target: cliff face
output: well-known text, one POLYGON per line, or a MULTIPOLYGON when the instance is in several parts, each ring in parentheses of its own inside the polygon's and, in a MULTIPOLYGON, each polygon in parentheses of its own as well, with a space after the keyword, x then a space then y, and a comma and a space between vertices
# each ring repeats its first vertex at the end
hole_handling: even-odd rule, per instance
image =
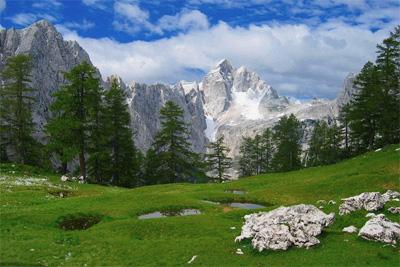
MULTIPOLYGON (((325 120, 330 122, 337 116, 339 107, 349 102, 355 92, 353 84, 355 75, 349 75, 346 79, 342 90, 336 100, 326 100, 318 99, 302 103, 278 95, 277 91, 260 78, 258 74, 249 70, 244 66, 237 68, 233 67, 229 61, 224 59, 208 72, 200 83, 182 81, 174 85, 157 84, 151 85, 137 83, 127 84, 119 77, 115 76, 125 93, 131 116, 131 120, 136 146, 144 152, 150 147, 160 126, 159 111, 166 101, 173 101, 183 109, 185 122, 189 125, 190 134, 189 140, 195 152, 205 152, 207 143, 214 140, 220 135, 224 135, 227 146, 231 149, 230 156, 237 158, 242 136, 253 136, 274 125, 281 117, 292 113, 303 122, 304 130, 304 145, 309 137, 313 123, 317 120, 325 120)), ((37 124, 36 138, 42 142, 47 142, 43 133, 44 127, 51 116, 49 109, 52 99, 51 95, 64 83, 63 73, 83 61, 91 62, 89 56, 75 41, 64 41, 60 33, 48 21, 40 21, 24 29, 18 30, 12 29, 0 30, 0 70, 3 68, 8 58, 18 54, 27 53, 32 56, 33 62, 31 84, 35 91, 34 119, 37 124)), ((106 89, 110 86, 110 82, 108 78, 103 84, 106 89)))
POLYGON ((43 130, 50 116, 49 107, 52 101, 51 95, 64 83, 63 72, 68 71, 76 65, 84 61, 90 62, 89 55, 74 41, 64 41, 60 33, 48 22, 44 20, 36 23, 22 30, 8 29, 0 30, 0 70, 2 70, 8 58, 20 54, 30 54, 32 58, 31 86, 36 89, 34 95, 36 100, 33 109, 33 118, 36 123, 37 127, 35 135, 40 142, 45 142, 43 130))

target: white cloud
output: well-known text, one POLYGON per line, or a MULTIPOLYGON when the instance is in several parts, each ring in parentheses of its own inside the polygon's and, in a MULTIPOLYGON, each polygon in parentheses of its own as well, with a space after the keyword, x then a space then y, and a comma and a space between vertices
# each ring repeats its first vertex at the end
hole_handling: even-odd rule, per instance
POLYGON ((142 41, 136 41, 128 43, 121 43, 107 38, 99 39, 83 38, 72 32, 64 30, 63 34, 66 39, 77 40, 89 54, 93 62, 100 70, 103 76, 118 74, 127 82, 134 80, 140 82, 164 82, 173 83, 183 79, 189 80, 202 78, 193 69, 206 72, 217 62, 222 58, 228 58, 236 66, 245 65, 259 73, 261 77, 283 94, 288 94, 292 96, 303 96, 334 97, 342 85, 343 80, 347 73, 359 71, 365 62, 375 58, 375 47, 377 43, 381 42, 393 25, 388 25, 385 29, 373 32, 366 28, 331 22, 312 28, 305 25, 269 25, 242 27, 233 27, 221 22, 216 25, 202 30, 192 31, 172 37, 148 42, 142 41))
POLYGON ((105 10, 107 7, 107 2, 111 2, 108 0, 82 0, 82 3, 87 6, 94 8, 105 10))
POLYGON ((6 7, 6 1, 4 0, 0 0, 0 14, 6 7))
POLYGON ((64 23, 64 26, 70 29, 76 29, 85 30, 83 31, 93 28, 95 25, 96 24, 92 22, 85 19, 83 19, 82 22, 68 22, 64 23))
POLYGON ((184 31, 191 30, 203 30, 209 28, 209 23, 206 15, 201 12, 197 10, 188 10, 184 9, 179 13, 173 16, 165 15, 161 17, 158 23, 158 27, 160 31, 165 31, 163 30, 169 31, 180 30, 184 31))
POLYGON ((116 30, 125 32, 132 34, 142 31, 147 31, 154 34, 162 34, 169 31, 186 31, 207 29, 210 26, 206 15, 197 10, 182 9, 181 11, 174 15, 164 15, 156 22, 152 23, 150 20, 150 15, 148 11, 143 9, 135 2, 131 3, 120 1, 114 3, 115 18, 113 25, 116 30))
POLYGON ((33 9, 34 8, 41 9, 47 9, 58 8, 62 6, 62 3, 60 1, 56 0, 43 0, 41 1, 37 1, 32 4, 33 9))
POLYGON ((47 14, 31 13, 20 13, 8 18, 10 20, 15 24, 19 25, 24 26, 31 24, 36 21, 40 19, 45 19, 53 22, 57 20, 52 16, 47 14))

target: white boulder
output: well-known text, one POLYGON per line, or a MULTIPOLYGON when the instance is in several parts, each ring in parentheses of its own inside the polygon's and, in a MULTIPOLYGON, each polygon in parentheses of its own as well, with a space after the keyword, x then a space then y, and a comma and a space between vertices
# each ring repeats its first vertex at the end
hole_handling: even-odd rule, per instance
POLYGON ((357 235, 365 239, 370 240, 382 242, 390 244, 396 244, 398 239, 400 238, 400 224, 391 221, 386 218, 384 214, 379 214, 367 221, 365 225, 361 229, 357 235))
POLYGON ((400 193, 389 189, 386 193, 382 194, 378 192, 367 192, 359 194, 359 195, 343 199, 344 202, 339 206, 339 214, 342 215, 348 214, 356 210, 364 209, 368 211, 375 211, 383 208, 385 203, 392 199, 399 197, 400 193))
POLYGON ((365 217, 369 218, 372 217, 376 216, 376 214, 374 213, 368 213, 368 215, 367 213, 365 217))
POLYGON ((62 182, 65 182, 69 180, 69 177, 65 175, 62 175, 60 179, 61 179, 62 182))
POLYGON ((350 233, 354 233, 358 231, 358 229, 354 226, 353 225, 343 228, 342 232, 350 233))
POLYGON ((390 212, 394 214, 400 214, 400 207, 391 207, 387 210, 390 212))
POLYGON ((309 247, 319 243, 319 241, 315 236, 319 235, 323 229, 333 223, 334 219, 334 212, 328 215, 312 205, 301 204, 288 207, 281 207, 271 211, 251 214, 245 216, 245 223, 242 228, 241 235, 236 237, 235 241, 240 241, 244 239, 252 239, 252 246, 260 251, 265 249, 278 250, 287 250, 290 246, 305 247, 309 247))

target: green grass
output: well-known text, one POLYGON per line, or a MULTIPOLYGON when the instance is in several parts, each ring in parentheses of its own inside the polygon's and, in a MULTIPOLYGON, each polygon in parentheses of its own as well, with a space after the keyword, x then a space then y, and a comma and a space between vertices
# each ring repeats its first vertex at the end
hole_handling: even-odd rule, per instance
MULTIPOLYGON (((341 231, 344 226, 354 225, 360 228, 366 221, 366 211, 360 211, 344 216, 337 216, 334 224, 318 237, 322 243, 309 249, 292 248, 287 251, 265 251, 260 253, 252 249, 249 242, 234 243, 234 238, 239 235, 244 215, 254 211, 228 208, 203 202, 202 200, 221 201, 253 202, 266 205, 265 211, 279 206, 303 203, 316 204, 317 199, 335 200, 337 205, 325 205, 324 212, 338 212, 340 199, 368 191, 399 190, 400 164, 400 151, 394 151, 399 145, 388 147, 379 152, 373 152, 333 165, 306 169, 287 173, 262 175, 224 184, 177 184, 150 186, 134 189, 127 189, 75 183, 61 183, 58 175, 43 172, 35 168, 8 164, 1 165, 0 190, 0 266, 94 266, 98 265, 117 266, 184 266, 195 255, 199 255, 191 265, 198 266, 388 266, 399 266, 399 248, 360 239, 356 234, 346 234, 341 231), (58 227, 61 218, 75 217, 81 214, 95 214, 102 218, 100 222, 85 230, 63 230, 58 227), (176 211, 185 208, 201 209, 202 215, 139 220, 137 215, 160 210, 176 211), (55 186, 68 185, 58 189, 47 185, 14 185, 16 180, 30 177, 47 179, 55 186), (246 190, 246 195, 236 195, 224 191, 229 189, 246 190), (58 192, 67 192, 67 198, 58 197, 58 192), (235 254, 236 248, 242 248, 244 255, 235 254)), ((399 216, 386 213, 387 207, 397 205, 398 202, 389 202, 383 211, 391 220, 399 222, 399 216)))

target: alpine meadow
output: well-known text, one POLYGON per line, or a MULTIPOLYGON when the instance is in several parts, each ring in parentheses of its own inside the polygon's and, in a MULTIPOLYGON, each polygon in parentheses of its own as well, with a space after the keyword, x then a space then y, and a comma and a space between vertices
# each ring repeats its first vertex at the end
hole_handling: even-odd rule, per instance
POLYGON ((288 1, 262 0, 230 1, 208 0, 169 1, 113 0, 41 0, 0 0, 0 266, 369 266, 398 266, 400 262, 400 34, 400 3, 396 1, 288 1))

